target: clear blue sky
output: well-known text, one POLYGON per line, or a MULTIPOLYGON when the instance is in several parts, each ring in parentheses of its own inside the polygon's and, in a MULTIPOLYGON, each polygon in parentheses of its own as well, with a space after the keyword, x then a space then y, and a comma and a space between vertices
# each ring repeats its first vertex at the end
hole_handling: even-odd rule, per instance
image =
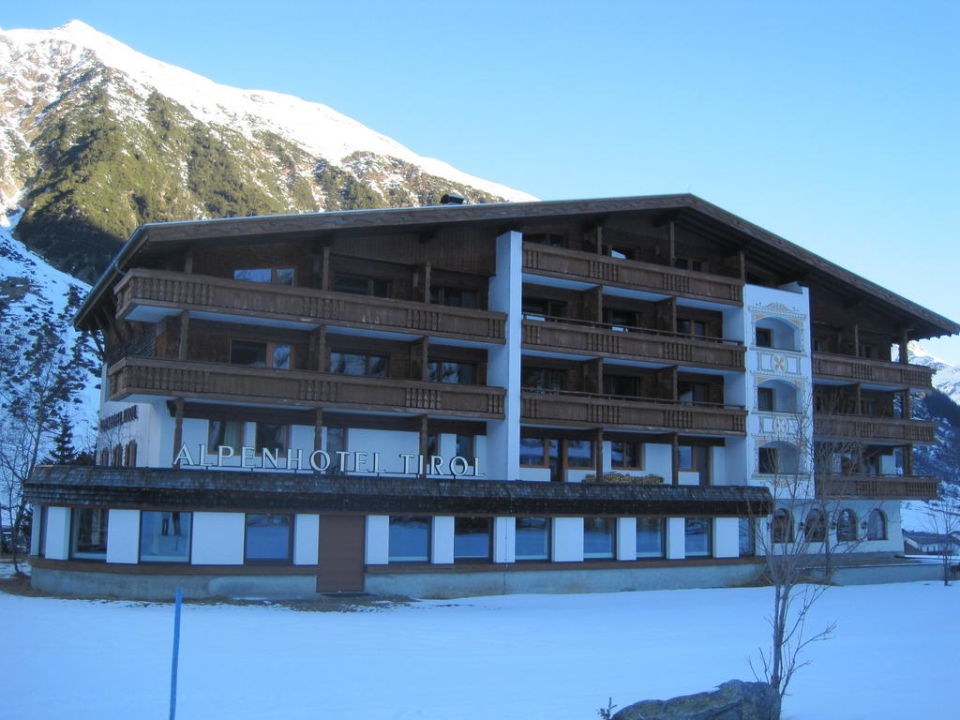
MULTIPOLYGON (((284 92, 327 104, 425 155, 442 158, 461 169, 551 199, 692 192, 953 319, 960 320, 960 3, 953 0, 794 0, 698 0, 614 2, 344 2, 94 2, 47 0, 7 4, 0 12, 0 26, 44 28, 79 19, 149 55, 231 85, 284 92)), ((927 343, 931 350, 960 365, 960 339, 927 343)))

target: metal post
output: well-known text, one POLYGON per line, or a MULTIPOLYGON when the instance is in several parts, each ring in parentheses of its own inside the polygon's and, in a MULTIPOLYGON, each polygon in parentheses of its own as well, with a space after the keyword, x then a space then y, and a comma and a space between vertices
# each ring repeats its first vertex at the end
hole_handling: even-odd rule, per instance
POLYGON ((169 716, 169 720, 175 720, 176 712, 176 704, 178 661, 180 633, 180 623, 183 592, 181 587, 176 588, 175 603, 175 616, 173 646, 171 676, 171 686, 169 716))

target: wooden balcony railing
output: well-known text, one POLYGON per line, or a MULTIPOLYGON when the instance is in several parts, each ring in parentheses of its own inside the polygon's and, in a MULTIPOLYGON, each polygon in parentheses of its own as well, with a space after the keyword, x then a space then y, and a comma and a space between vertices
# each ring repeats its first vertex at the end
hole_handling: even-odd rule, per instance
POLYGON ((566 278, 596 284, 611 285, 669 295, 681 296, 728 304, 741 304, 743 280, 678 269, 655 264, 591 254, 584 252, 526 243, 523 247, 523 272, 566 278))
POLYGON ((846 498, 897 499, 906 500, 928 500, 937 498, 939 482, 937 478, 924 476, 905 476, 834 475, 816 478, 816 497, 837 499, 846 498))
POLYGON ((176 361, 153 358, 128 357, 111 366, 109 374, 111 400, 119 400, 138 395, 192 398, 249 404, 263 404, 306 407, 336 406, 346 408, 401 412, 438 413, 481 418, 503 418, 505 392, 502 388, 423 382, 403 379, 360 377, 335 374, 261 368, 224 364, 176 361))
POLYGON ((853 356, 821 353, 817 352, 812 355, 812 370, 815 377, 820 378, 841 380, 852 383, 871 383, 901 387, 927 389, 931 388, 932 369, 923 366, 865 359, 853 356))
POLYGON ((521 415, 524 422, 555 422, 563 424, 638 428, 665 431, 696 431, 723 434, 744 434, 746 413, 743 409, 732 406, 703 404, 691 405, 671 401, 599 395, 584 393, 523 390, 521 415))
POLYGON ((542 320, 525 320, 523 324, 523 343, 525 348, 548 349, 560 352, 570 352, 676 364, 684 364, 738 371, 744 370, 744 348, 738 343, 720 340, 696 339, 678 334, 553 318, 542 320))
POLYGON ((819 438, 828 438, 866 442, 870 441, 931 444, 935 442, 936 423, 897 418, 872 417, 852 415, 835 415, 816 412, 814 423, 814 437, 819 438))
POLYGON ((505 315, 501 313, 297 287, 267 283, 258 283, 182 273, 139 269, 130 271, 116 287, 118 316, 125 319, 140 306, 148 306, 226 314, 234 317, 236 322, 245 322, 244 317, 321 325, 331 325, 447 337, 493 343, 504 343, 505 315))

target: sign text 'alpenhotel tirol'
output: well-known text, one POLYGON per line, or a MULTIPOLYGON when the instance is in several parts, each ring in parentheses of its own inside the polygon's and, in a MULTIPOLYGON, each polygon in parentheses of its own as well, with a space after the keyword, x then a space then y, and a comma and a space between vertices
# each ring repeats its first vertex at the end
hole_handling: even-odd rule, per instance
POLYGON ((455 456, 448 461, 438 455, 396 454, 395 461, 385 464, 380 452, 348 451, 335 451, 331 453, 320 450, 309 452, 301 450, 273 451, 262 447, 258 453, 256 447, 244 446, 237 452, 233 447, 222 445, 208 451, 207 446, 201 443, 197 445, 195 455, 186 444, 182 445, 174 460, 174 465, 206 467, 234 467, 269 470, 274 469, 299 471, 382 474, 476 476, 481 476, 479 457, 472 458, 472 463, 464 456, 455 456), (235 457, 240 461, 226 462, 235 457))

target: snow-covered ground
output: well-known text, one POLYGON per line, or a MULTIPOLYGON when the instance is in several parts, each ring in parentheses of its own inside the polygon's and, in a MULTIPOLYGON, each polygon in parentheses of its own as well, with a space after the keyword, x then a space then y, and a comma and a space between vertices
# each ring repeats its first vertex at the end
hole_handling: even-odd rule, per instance
MULTIPOLYGON (((765 616, 772 591, 763 588, 578 595, 529 595, 421 602, 414 605, 351 613, 300 612, 280 607, 187 605, 183 612, 178 718, 390 720, 592 719, 610 696, 620 707, 641 699, 701 691, 730 678, 753 679, 746 660, 766 640, 765 616)), ((0 668, 5 679, 1 713, 8 718, 125 720, 167 717, 173 606, 21 597, 0 594, 0 668)), ((807 655, 812 664, 800 671, 785 707, 785 720, 947 718, 956 706, 957 643, 960 638, 959 589, 931 583, 833 588, 815 606, 811 628, 838 621, 834 638, 811 646, 807 655)))

